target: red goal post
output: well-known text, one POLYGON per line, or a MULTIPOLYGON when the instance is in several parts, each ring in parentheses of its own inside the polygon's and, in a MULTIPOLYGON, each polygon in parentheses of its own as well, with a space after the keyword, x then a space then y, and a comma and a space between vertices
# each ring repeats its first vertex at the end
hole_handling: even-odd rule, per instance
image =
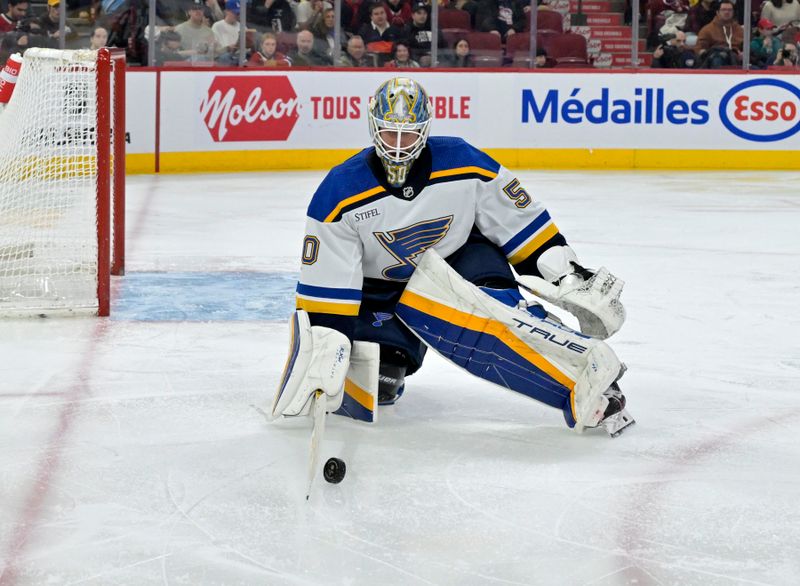
POLYGON ((63 51, 35 47, 25 53, 19 78, 9 103, 0 116, 0 242, 0 316, 92 313, 106 317, 110 311, 111 276, 124 274, 125 156, 125 51, 112 49, 63 51))

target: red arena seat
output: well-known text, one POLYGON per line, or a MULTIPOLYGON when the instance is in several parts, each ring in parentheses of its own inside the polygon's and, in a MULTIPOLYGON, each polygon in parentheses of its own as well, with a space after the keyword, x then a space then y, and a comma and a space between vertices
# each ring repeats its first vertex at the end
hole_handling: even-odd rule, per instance
POLYGON ((579 34, 571 33, 561 33, 563 34, 548 35, 543 37, 543 45, 548 56, 554 60, 557 67, 585 67, 589 65, 587 50, 587 45, 585 37, 579 34))
MULTIPOLYGON (((563 16, 561 13, 551 10, 537 10, 537 32, 555 32, 559 33, 563 32, 563 16)), ((530 30, 531 13, 526 14, 526 31, 530 30)))
POLYGON ((276 32, 277 47, 277 51, 285 54, 289 53, 296 48, 296 33, 292 32, 282 32, 276 32))
POLYGON ((443 9, 438 12, 438 23, 440 29, 458 29, 466 31, 472 30, 470 16, 467 11, 458 9, 443 9))

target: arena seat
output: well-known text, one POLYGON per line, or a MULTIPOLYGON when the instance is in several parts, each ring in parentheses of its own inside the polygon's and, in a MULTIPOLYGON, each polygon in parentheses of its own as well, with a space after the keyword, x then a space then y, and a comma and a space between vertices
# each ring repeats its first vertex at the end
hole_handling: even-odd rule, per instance
POLYGON ((583 35, 572 33, 560 33, 562 34, 547 35, 543 37, 543 46, 548 56, 554 60, 557 67, 585 67, 589 66, 587 50, 587 42, 583 35))
POLYGON ((498 51, 502 51, 502 41, 499 35, 487 32, 478 32, 474 31, 467 34, 466 37, 472 50, 498 51))
POLYGON ((498 67, 502 65, 503 55, 503 49, 500 36, 486 32, 470 32, 466 36, 472 54, 475 60, 476 67, 498 67))
MULTIPOLYGON (((537 32, 554 32, 559 33, 563 32, 563 15, 559 12, 551 10, 537 10, 537 32)), ((527 13, 525 31, 530 31, 531 13, 527 13)))
POLYGON ((466 32, 472 29, 469 12, 459 9, 441 9, 438 13, 438 20, 439 28, 443 30, 448 29, 458 29, 466 32))
MULTIPOLYGON (((529 67, 530 32, 526 33, 516 34, 508 38, 506 44, 506 61, 516 67, 529 67)), ((561 33, 546 32, 541 33, 537 33, 537 48, 545 48, 545 38, 561 33)))
POLYGON ((277 47, 277 51, 286 54, 288 54, 296 48, 296 33, 292 32, 282 32, 276 32, 277 47))

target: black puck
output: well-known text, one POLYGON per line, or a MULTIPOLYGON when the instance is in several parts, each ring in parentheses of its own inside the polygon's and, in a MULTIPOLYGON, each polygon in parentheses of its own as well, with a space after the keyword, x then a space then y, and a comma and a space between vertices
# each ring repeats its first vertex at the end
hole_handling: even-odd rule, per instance
POLYGON ((338 458, 331 458, 326 461, 323 470, 323 474, 324 478, 328 483, 337 484, 341 482, 344 478, 346 473, 346 466, 344 461, 338 458))

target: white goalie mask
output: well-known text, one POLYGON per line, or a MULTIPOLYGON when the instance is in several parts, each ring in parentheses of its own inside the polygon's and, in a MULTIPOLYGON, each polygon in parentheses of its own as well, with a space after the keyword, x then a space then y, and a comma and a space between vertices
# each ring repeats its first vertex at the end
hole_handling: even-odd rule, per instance
POLYGON ((404 184, 413 162, 418 158, 425 146, 430 131, 431 109, 427 93, 421 85, 411 79, 399 77, 383 83, 378 89, 370 101, 368 118, 371 137, 386 172, 389 184, 396 187, 404 184))

